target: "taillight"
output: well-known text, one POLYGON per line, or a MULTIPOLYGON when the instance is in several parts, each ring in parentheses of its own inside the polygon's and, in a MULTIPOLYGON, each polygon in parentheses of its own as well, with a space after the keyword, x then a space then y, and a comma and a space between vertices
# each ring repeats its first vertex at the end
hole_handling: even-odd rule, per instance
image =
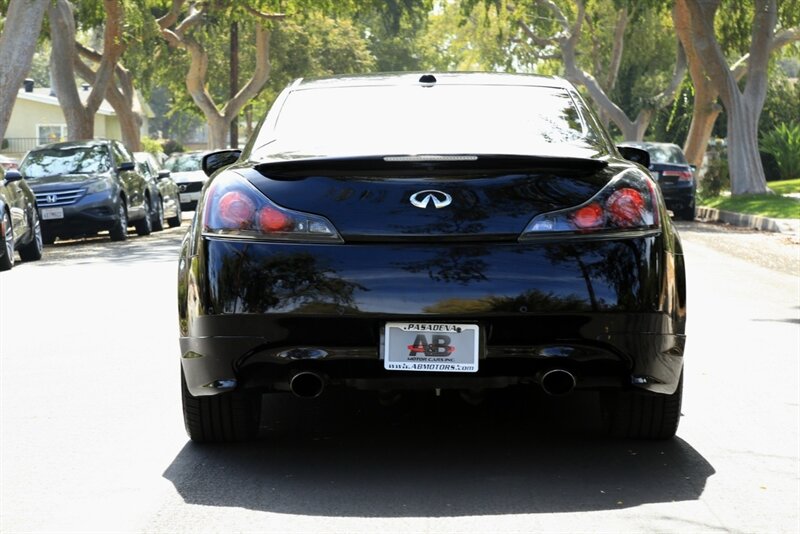
POLYGON ((288 209, 275 204, 245 179, 235 174, 228 173, 217 176, 210 185, 206 195, 203 209, 205 233, 232 237, 323 242, 342 242, 341 238, 331 223, 324 217, 288 209))
POLYGON ((592 198, 580 206, 542 214, 534 218, 527 226, 520 238, 525 239, 551 235, 555 233, 569 233, 582 234, 600 231, 615 231, 653 229, 658 227, 658 203, 654 183, 650 180, 628 176, 628 171, 613 180, 592 198))
POLYGON ((693 175, 692 171, 684 170, 663 170, 661 172, 663 177, 670 176, 678 177, 678 181, 687 182, 691 182, 693 179, 693 175))

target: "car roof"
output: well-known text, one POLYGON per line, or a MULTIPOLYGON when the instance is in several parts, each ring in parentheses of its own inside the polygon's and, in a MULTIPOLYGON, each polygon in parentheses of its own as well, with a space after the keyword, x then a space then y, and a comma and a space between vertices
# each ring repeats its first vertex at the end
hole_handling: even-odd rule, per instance
POLYGON ((642 148, 651 147, 668 147, 682 149, 679 145, 672 143, 662 142, 640 141, 626 141, 618 144, 621 146, 626 146, 642 148))
POLYGON ((88 139, 90 140, 85 140, 61 142, 44 145, 36 147, 36 148, 32 150, 44 149, 42 148, 55 149, 81 147, 91 147, 108 145, 112 141, 107 139, 88 139))
POLYGON ((343 87, 382 86, 394 86, 429 85, 503 85, 545 87, 552 87, 570 89, 574 86, 562 78, 525 74, 498 73, 482 72, 404 72, 402 73, 380 73, 305 79, 301 78, 296 80, 292 85, 292 89, 332 88, 343 87), (431 80, 428 76, 432 76, 435 81, 431 80))

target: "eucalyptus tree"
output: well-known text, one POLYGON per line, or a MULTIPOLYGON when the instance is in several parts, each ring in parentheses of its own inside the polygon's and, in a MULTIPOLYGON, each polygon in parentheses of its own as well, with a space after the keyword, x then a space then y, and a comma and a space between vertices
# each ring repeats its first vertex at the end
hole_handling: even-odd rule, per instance
POLYGON ((37 41, 41 30, 42 22, 50 0, 11 0, 7 2, 0 2, 0 11, 6 14, 0 40, 0 143, 2 143, 11 115, 18 91, 30 68, 37 41))
MULTIPOLYGON (((686 57, 680 44, 675 41, 675 58, 671 75, 665 78, 655 94, 642 99, 637 115, 633 119, 613 98, 613 92, 625 51, 625 44, 631 33, 643 31, 638 25, 630 26, 631 22, 665 9, 664 1, 636 2, 625 0, 530 0, 506 5, 515 15, 516 23, 523 34, 521 39, 528 44, 534 57, 544 61, 559 60, 565 77, 577 85, 584 87, 603 115, 617 126, 626 140, 642 140, 645 133, 656 111, 672 102, 686 72, 686 57)), ((658 50, 662 54, 670 52, 658 50)))
POLYGON ((692 121, 684 149, 688 160, 697 165, 701 164, 715 122, 722 109, 717 103, 718 96, 727 110, 728 152, 732 194, 767 192, 767 188, 758 148, 758 121, 766 98, 769 56, 777 49, 800 39, 800 7, 796 0, 785 0, 779 7, 774 0, 756 0, 752 2, 729 1, 724 4, 724 9, 720 12, 721 1, 676 0, 675 27, 689 57, 689 67, 695 91, 692 121), (744 87, 740 89, 741 82, 746 79, 744 87))
MULTIPOLYGON (((117 62, 124 51, 124 45, 121 38, 124 22, 124 9, 121 0, 102 0, 103 46, 103 53, 91 84, 85 103, 81 99, 76 84, 76 65, 78 58, 76 39, 76 23, 74 7, 68 0, 53 0, 49 7, 50 34, 52 47, 50 65, 54 88, 67 123, 68 139, 73 140, 94 138, 94 117, 104 99, 107 88, 112 80, 117 62)), ((89 0, 81 3, 81 9, 90 10, 92 6, 89 0)))

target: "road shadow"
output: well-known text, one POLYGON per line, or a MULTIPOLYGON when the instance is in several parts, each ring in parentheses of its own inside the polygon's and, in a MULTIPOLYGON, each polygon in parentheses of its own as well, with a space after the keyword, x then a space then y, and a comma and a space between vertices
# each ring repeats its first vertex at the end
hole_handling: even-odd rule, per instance
POLYGON ((375 517, 414 517, 519 514, 610 510, 648 504, 699 499, 714 468, 681 438, 659 442, 617 440, 601 437, 597 396, 575 395, 567 401, 519 402, 516 394, 475 408, 456 399, 425 394, 392 409, 376 409, 365 395, 353 395, 326 402, 309 403, 290 398, 267 398, 265 409, 275 414, 257 442, 229 445, 199 445, 188 442, 164 473, 187 503, 312 516, 375 517))
POLYGON ((35 262, 25 262, 24 265, 45 267, 55 265, 85 265, 103 263, 130 263, 143 261, 154 262, 177 262, 181 242, 188 228, 188 223, 180 227, 168 229, 145 236, 137 236, 132 232, 126 241, 112 243, 106 233, 91 237, 67 240, 59 240, 54 244, 45 246, 42 260, 35 262))

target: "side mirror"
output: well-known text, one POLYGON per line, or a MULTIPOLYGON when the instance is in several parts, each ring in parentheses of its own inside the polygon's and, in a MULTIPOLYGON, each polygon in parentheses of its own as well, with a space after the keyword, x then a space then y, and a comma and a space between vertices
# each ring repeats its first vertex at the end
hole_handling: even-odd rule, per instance
POLYGON ((133 162, 123 162, 118 166, 117 171, 119 172, 130 171, 134 171, 135 169, 135 163, 133 162))
POLYGON ((697 172, 697 166, 692 164, 689 165, 691 169, 693 172, 697 172))
POLYGON ((649 153, 645 150, 633 147, 625 146, 618 146, 617 148, 623 158, 641 165, 646 168, 649 168, 650 164, 650 158, 649 153))
POLYGON ((229 149, 227 150, 222 150, 210 153, 204 156, 202 160, 202 169, 207 176, 209 177, 217 171, 232 164, 238 160, 242 152, 240 149, 229 149))
POLYGON ((12 169, 5 172, 5 179, 6 183, 10 183, 18 181, 23 179, 22 174, 17 170, 12 169))
POLYGON ((171 171, 166 169, 163 169, 158 171, 158 179, 162 179, 167 178, 171 176, 171 171))

